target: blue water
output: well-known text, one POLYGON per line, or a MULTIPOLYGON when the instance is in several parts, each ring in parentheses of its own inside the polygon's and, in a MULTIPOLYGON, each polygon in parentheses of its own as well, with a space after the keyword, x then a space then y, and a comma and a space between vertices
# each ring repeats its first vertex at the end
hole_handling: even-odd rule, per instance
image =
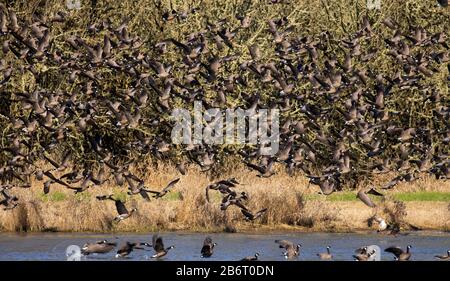
MULTIPOLYGON (((283 260, 282 251, 274 241, 276 239, 287 239, 302 245, 301 252, 297 260, 318 260, 317 253, 324 252, 327 245, 331 246, 331 251, 334 256, 334 260, 351 260, 355 249, 368 245, 378 245, 382 250, 390 246, 399 246, 405 249, 407 245, 412 245, 412 260, 435 260, 434 255, 439 254, 445 254, 450 248, 450 233, 434 232, 418 232, 396 237, 376 234, 318 233, 297 233, 234 234, 222 233, 210 234, 214 242, 218 242, 213 255, 209 260, 238 260, 244 257, 253 255, 258 251, 260 260, 283 260)), ((0 260, 66 260, 66 248, 71 245, 81 246, 88 242, 93 242, 105 239, 112 242, 118 242, 119 246, 126 241, 137 242, 151 242, 151 234, 94 234, 72 233, 47 233, 25 234, 0 233, 0 260)), ((195 233, 161 233, 166 247, 172 245, 176 246, 162 260, 203 260, 200 255, 200 250, 206 235, 195 233)), ((152 260, 153 249, 133 251, 127 259, 115 259, 115 250, 107 254, 82 257, 82 260, 152 260)), ((393 255, 382 252, 381 260, 393 260, 393 255)))

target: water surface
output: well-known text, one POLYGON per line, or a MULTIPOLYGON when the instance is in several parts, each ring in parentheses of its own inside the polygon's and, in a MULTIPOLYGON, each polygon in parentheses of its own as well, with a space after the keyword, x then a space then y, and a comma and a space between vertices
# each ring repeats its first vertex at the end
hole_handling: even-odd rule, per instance
MULTIPOLYGON (((331 246, 331 250, 335 260, 352 260, 353 251, 357 248, 367 245, 377 245, 383 250, 387 247, 396 245, 404 248, 408 245, 412 245, 412 260, 435 260, 434 255, 446 253, 450 248, 450 233, 434 232, 417 232, 395 237, 376 234, 320 233, 296 233, 232 234, 225 233, 209 234, 218 244, 212 257, 208 260, 238 260, 244 257, 260 253, 260 260, 284 260, 281 249, 274 243, 274 239, 288 239, 303 246, 298 260, 318 260, 317 253, 324 252, 327 245, 331 246)), ((126 241, 137 242, 151 242, 151 234, 98 234, 76 233, 42 233, 24 234, 0 233, 0 260, 66 260, 66 248, 71 245, 81 246, 88 242, 93 242, 105 239, 112 242, 118 242, 119 246, 126 241)), ((200 250, 206 234, 192 233, 161 233, 166 247, 176 245, 163 260, 203 260, 200 255, 200 250)), ((127 259, 115 259, 115 253, 117 249, 107 254, 82 257, 82 260, 126 260, 130 261, 137 260, 154 260, 149 257, 153 254, 152 248, 147 251, 135 250, 127 259)), ((381 260, 393 260, 393 256, 388 253, 382 253, 381 260)))

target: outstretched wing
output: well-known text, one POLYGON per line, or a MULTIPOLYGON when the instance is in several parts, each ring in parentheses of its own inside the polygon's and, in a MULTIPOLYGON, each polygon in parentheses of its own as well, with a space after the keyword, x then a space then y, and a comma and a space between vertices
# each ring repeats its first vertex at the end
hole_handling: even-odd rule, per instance
POLYGON ((167 192, 181 179, 179 178, 176 179, 171 181, 163 190, 163 192, 167 192))
POLYGON ((125 205, 122 201, 118 200, 116 200, 115 203, 116 208, 119 215, 124 215, 129 213, 125 206, 125 205))
POLYGON ((96 199, 101 201, 106 200, 107 200, 111 199, 112 195, 98 195, 100 196, 96 196, 96 199))
POLYGON ((252 219, 254 216, 251 212, 246 209, 241 209, 242 214, 246 217, 250 219, 252 219))
POLYGON ((382 189, 390 189, 397 185, 400 181, 402 178, 402 176, 398 176, 396 177, 382 187, 382 189))
POLYGON ((220 184, 225 185, 231 187, 235 187, 237 182, 238 181, 235 181, 232 177, 231 179, 221 180, 216 183, 216 184, 220 184))
POLYGON ((167 40, 173 43, 173 44, 179 48, 183 49, 184 52, 188 53, 190 52, 190 48, 186 45, 172 38, 171 38, 167 40))
POLYGON ((367 195, 368 194, 365 194, 363 190, 360 190, 357 194, 357 198, 359 198, 362 202, 368 206, 373 208, 374 206, 375 208, 375 204, 372 201, 367 195))
POLYGON ((403 253, 403 250, 399 247, 390 247, 385 249, 385 252, 389 252, 393 254, 398 257, 403 253))
POLYGON ((249 162, 244 161, 245 165, 246 165, 251 168, 255 170, 256 170, 262 174, 264 174, 265 170, 265 169, 249 162))
POLYGON ((264 214, 267 210, 267 208, 265 208, 260 210, 255 214, 258 216, 260 216, 264 214))
POLYGON ((372 187, 368 192, 367 190, 367 194, 371 194, 377 196, 383 196, 385 195, 381 193, 376 190, 372 187))
POLYGON ((155 234, 152 238, 152 243, 153 247, 156 252, 160 252, 164 251, 164 246, 162 238, 155 234))
POLYGON ((288 249, 289 248, 294 248, 294 246, 293 242, 286 240, 275 240, 275 243, 279 244, 279 247, 282 248, 288 249))
POLYGON ((207 245, 203 245, 201 250, 201 254, 203 255, 207 253, 211 248, 211 245, 209 244, 205 244, 207 245))
POLYGON ((146 201, 150 201, 150 197, 149 196, 145 190, 140 189, 139 193, 146 201))
POLYGON ((74 189, 72 187, 63 181, 55 177, 50 171, 47 171, 43 173, 49 178, 57 183, 66 187, 74 189))
POLYGON ((243 210, 244 210, 248 211, 247 207, 246 207, 241 203, 238 201, 234 202, 233 204, 237 206, 243 210))

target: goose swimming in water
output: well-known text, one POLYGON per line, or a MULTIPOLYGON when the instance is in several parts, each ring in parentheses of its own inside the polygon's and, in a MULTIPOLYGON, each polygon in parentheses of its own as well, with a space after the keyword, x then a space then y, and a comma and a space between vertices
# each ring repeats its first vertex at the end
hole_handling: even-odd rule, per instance
POLYGON ((331 260, 333 256, 332 255, 330 251, 331 246, 327 246, 326 248, 327 252, 325 253, 318 253, 317 256, 322 260, 331 260))
POLYGON ((259 253, 255 253, 255 255, 253 256, 248 256, 240 260, 241 261, 257 261, 259 256, 259 253))

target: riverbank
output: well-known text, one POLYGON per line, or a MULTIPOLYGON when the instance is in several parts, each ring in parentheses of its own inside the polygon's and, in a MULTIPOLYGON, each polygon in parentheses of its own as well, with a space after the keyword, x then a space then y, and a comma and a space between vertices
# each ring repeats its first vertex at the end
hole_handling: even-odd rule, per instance
MULTIPOLYGON (((235 176, 241 184, 236 187, 236 191, 246 191, 250 197, 247 207, 255 211, 268 207, 266 214, 255 222, 245 222, 239 208, 231 206, 225 214, 219 207, 221 198, 218 192, 212 191, 212 202, 207 202, 205 196, 205 187, 214 180, 192 168, 187 175, 183 176, 172 192, 160 199, 147 202, 138 195, 130 196, 126 194, 126 187, 108 186, 90 189, 80 194, 76 194, 60 186, 54 186, 48 195, 44 195, 42 190, 43 182, 33 182, 32 188, 14 191, 21 199, 20 205, 11 211, 0 210, 0 231, 55 232, 143 232, 160 231, 229 232, 261 232, 274 230, 316 232, 350 232, 376 230, 377 224, 369 227, 368 219, 374 216, 382 217, 388 222, 399 222, 406 231, 411 225, 426 230, 450 231, 450 181, 437 181, 429 177, 422 178, 411 183, 401 183, 391 191, 382 191, 386 194, 383 200, 375 198, 376 208, 369 208, 355 197, 356 191, 339 191, 330 196, 319 195, 317 186, 308 186, 307 180, 301 175, 289 177, 282 172, 268 179, 257 178, 253 173, 243 170, 229 174, 225 173, 221 178, 235 176), (137 208, 137 212, 128 219, 117 224, 112 221, 116 213, 113 201, 98 201, 94 196, 111 193, 124 201, 128 209, 137 208)), ((171 180, 179 176, 174 168, 166 167, 150 171, 145 184, 151 188, 158 190, 171 180)), ((379 187, 385 179, 379 179, 372 184, 379 187)))
MULTIPOLYGON (((251 223, 236 220, 234 223, 214 224, 210 223, 210 219, 206 218, 201 222, 198 218, 189 220, 176 216, 172 216, 166 212, 152 221, 151 217, 141 213, 149 209, 138 204, 142 211, 135 216, 118 224, 110 222, 114 210, 109 206, 100 211, 95 209, 91 212, 85 210, 92 204, 87 204, 82 207, 74 208, 72 202, 61 202, 51 205, 44 203, 37 205, 33 203, 26 203, 12 212, 0 211, 0 232, 22 231, 29 232, 97 232, 101 233, 116 232, 143 232, 166 231, 217 232, 247 232, 251 233, 273 231, 328 232, 363 232, 376 230, 376 225, 369 227, 366 221, 374 215, 374 211, 357 202, 333 202, 327 203, 326 210, 318 210, 318 214, 313 214, 309 205, 323 207, 320 203, 312 201, 308 205, 307 213, 296 223, 290 223, 286 221, 251 223), (67 217, 68 214, 75 217, 67 217)), ((450 231, 450 224, 448 206, 449 202, 406 202, 406 221, 422 230, 443 231, 450 231)), ((233 212, 233 220, 239 215, 233 212)))

